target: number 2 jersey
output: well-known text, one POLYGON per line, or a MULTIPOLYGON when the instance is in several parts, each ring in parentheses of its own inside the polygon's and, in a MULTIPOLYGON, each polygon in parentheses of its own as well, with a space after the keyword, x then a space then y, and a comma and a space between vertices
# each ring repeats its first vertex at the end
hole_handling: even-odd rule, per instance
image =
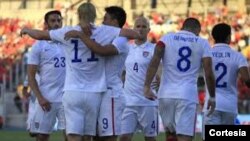
MULTIPOLYGON (((103 92, 107 90, 105 71, 105 58, 94 53, 89 49, 86 46, 80 39, 72 38, 68 40, 64 40, 65 34, 69 31, 74 30, 81 31, 81 26, 74 26, 72 27, 66 27, 59 29, 50 31, 50 39, 63 43, 62 48, 64 49, 66 58, 66 76, 64 90, 67 91, 93 92, 103 92)), ((119 36, 120 28, 111 27, 111 26, 102 25, 100 26, 94 26, 92 30, 92 34, 90 38, 102 45, 110 44, 115 38, 115 37, 119 36)))
MULTIPOLYGON (((238 97, 237 84, 238 72, 241 67, 247 67, 248 65, 246 58, 239 52, 232 50, 230 46, 226 44, 220 44, 222 43, 218 44, 215 44, 211 51, 213 62, 213 69, 216 81, 216 110, 221 111, 233 113, 237 114, 238 110, 237 109, 237 101, 238 97)), ((204 108, 206 107, 208 98, 209 100, 209 95, 207 94, 204 108)))
POLYGON ((158 94, 158 98, 168 98, 183 99, 198 103, 198 93, 197 82, 199 70, 201 66, 202 62, 202 58, 211 57, 209 50, 210 48, 208 41, 200 37, 199 37, 192 33, 187 31, 182 31, 175 33, 170 33, 163 36, 163 37, 159 40, 165 44, 165 50, 164 55, 162 61, 163 67, 160 86, 158 94))
POLYGON ((50 102, 60 102, 62 101, 63 89, 65 78, 65 69, 66 65, 65 60, 65 56, 63 51, 60 46, 63 45, 58 42, 50 41, 37 41, 32 47, 30 54, 29 52, 28 63, 30 65, 37 65, 38 69, 39 79, 35 79, 38 81, 40 93, 50 102))

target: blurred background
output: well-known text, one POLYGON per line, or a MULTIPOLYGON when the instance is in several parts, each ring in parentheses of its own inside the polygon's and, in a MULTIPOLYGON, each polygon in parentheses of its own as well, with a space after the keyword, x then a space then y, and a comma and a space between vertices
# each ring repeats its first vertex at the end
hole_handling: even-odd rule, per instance
MULTIPOLYGON (((219 22, 226 22, 232 26, 232 38, 231 47, 240 52, 250 61, 250 0, 0 0, 0 129, 6 129, 15 128, 22 129, 26 128, 26 121, 28 109, 28 100, 23 96, 22 91, 23 82, 26 75, 27 52, 35 41, 27 36, 21 38, 19 35, 20 29, 25 26, 39 29, 43 29, 43 16, 48 10, 56 9, 62 12, 64 20, 64 25, 74 25, 78 23, 76 11, 78 5, 84 2, 91 2, 97 7, 97 24, 101 24, 104 13, 104 8, 108 6, 115 5, 123 7, 127 13, 127 21, 125 27, 133 27, 134 18, 143 15, 150 20, 151 28, 149 35, 150 41, 155 43, 165 33, 178 31, 183 22, 186 17, 195 17, 199 19, 202 24, 202 29, 200 36, 209 40, 212 46, 213 42, 210 35, 211 30, 214 25, 219 22)), ((240 78, 238 81, 239 95, 239 99, 238 103, 239 107, 238 123, 243 124, 250 124, 250 90, 242 82, 240 78)), ((201 109, 203 105, 205 96, 204 81, 201 71, 198 81, 199 90, 200 108, 198 112, 196 131, 201 132, 201 109)), ((163 129, 160 122, 161 131, 163 129)))

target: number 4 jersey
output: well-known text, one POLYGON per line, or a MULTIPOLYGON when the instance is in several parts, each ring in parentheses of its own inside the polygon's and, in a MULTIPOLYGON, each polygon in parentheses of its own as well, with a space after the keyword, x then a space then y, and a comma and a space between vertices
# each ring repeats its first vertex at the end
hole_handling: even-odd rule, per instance
POLYGON ((210 46, 207 40, 201 38, 190 32, 186 31, 181 31, 176 33, 170 33, 163 36, 163 37, 159 40, 165 44, 165 49, 164 56, 162 61, 163 67, 161 79, 161 83, 158 94, 158 98, 171 98, 184 99, 188 100, 192 102, 198 102, 198 94, 197 83, 198 75, 202 62, 202 58, 211 57, 209 50, 210 46))
MULTIPOLYGON (((246 58, 239 52, 232 50, 230 46, 226 44, 215 44, 211 51, 212 56, 213 60, 213 69, 216 81, 216 110, 233 113, 237 114, 237 102, 238 96, 237 85, 238 72, 241 67, 247 67, 248 65, 246 58)), ((209 97, 208 93, 206 96, 206 100, 205 105, 207 104, 207 101, 209 97)))

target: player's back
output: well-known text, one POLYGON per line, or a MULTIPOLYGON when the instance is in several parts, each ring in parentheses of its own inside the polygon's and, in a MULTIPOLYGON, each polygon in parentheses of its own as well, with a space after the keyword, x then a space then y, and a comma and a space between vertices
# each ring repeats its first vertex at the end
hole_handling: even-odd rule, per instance
POLYGON ((244 58, 242 54, 233 50, 232 50, 230 46, 226 44, 215 44, 215 45, 211 51, 212 56, 213 60, 213 69, 216 80, 216 102, 216 109, 219 110, 231 112, 233 111, 237 114, 236 108, 237 110, 237 84, 236 86, 239 69, 241 67, 247 65, 246 59, 244 58))
MULTIPOLYGON (((71 30, 76 30, 81 31, 81 26, 75 26, 73 27, 66 27, 50 33, 53 40, 58 40, 64 44, 63 49, 64 47, 66 58, 66 71, 65 90, 73 90, 91 92, 102 92, 106 90, 105 64, 104 58, 90 51, 83 42, 79 39, 70 39, 67 41, 64 40, 64 34, 71 30)), ((91 38, 102 45, 110 44, 115 37, 119 35, 120 29, 115 30, 115 28, 113 27, 102 25, 93 29, 92 33, 91 38)))
POLYGON ((197 83, 198 73, 201 66, 203 56, 204 57, 210 57, 209 52, 210 47, 208 41, 199 37, 194 34, 190 32, 185 31, 181 31, 176 33, 170 33, 162 37, 161 41, 165 43, 165 51, 163 59, 163 71, 161 80, 161 84, 159 92, 159 97, 167 98, 195 99, 193 100, 197 101, 197 83))

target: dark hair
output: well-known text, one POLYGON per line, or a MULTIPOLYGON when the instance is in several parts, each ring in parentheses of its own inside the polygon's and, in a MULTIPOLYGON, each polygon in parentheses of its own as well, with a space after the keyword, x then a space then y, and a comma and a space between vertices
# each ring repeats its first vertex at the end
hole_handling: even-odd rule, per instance
POLYGON ((111 7, 106 7, 105 10, 111 17, 112 19, 116 19, 118 21, 119 27, 123 27, 124 23, 125 25, 126 19, 126 13, 123 8, 116 6, 109 6, 111 7))
POLYGON ((57 10, 52 10, 54 11, 50 11, 45 14, 44 19, 45 22, 48 23, 48 19, 50 15, 55 14, 59 15, 60 16, 61 16, 61 12, 57 10))
POLYGON ((199 19, 194 18, 190 17, 192 18, 187 18, 184 22, 182 28, 182 29, 187 30, 193 32, 197 34, 199 34, 201 27, 201 25, 199 21, 197 20, 199 19))
POLYGON ((220 24, 215 25, 212 30, 212 35, 215 41, 215 43, 227 43, 228 41, 228 36, 231 36, 231 28, 228 24, 222 23, 218 23, 220 24))

